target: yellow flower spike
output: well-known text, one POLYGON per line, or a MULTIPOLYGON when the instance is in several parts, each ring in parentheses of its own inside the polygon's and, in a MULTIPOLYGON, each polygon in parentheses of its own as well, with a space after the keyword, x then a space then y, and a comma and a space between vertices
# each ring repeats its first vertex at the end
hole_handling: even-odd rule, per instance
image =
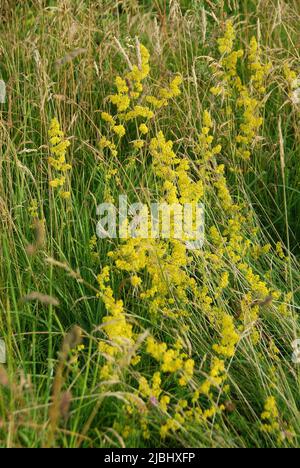
POLYGON ((134 356, 131 360, 131 364, 134 366, 138 365, 138 364, 141 360, 141 356, 134 356))
POLYGON ((133 143, 134 148, 138 150, 143 148, 145 144, 146 143, 142 140, 135 140, 133 143))
POLYGON ((203 124, 204 128, 207 127, 209 132, 209 129, 213 127, 213 122, 211 116, 211 115, 206 109, 203 114, 203 124))
POLYGON ((133 287, 137 287, 141 285, 142 284, 142 280, 139 276, 135 275, 131 277, 131 283, 133 287))
POLYGON ((149 130, 146 124, 141 124, 139 127, 139 131, 144 135, 146 135, 147 134, 149 130))
MULTIPOLYGON (((242 58, 244 54, 243 50, 234 50, 234 41, 236 36, 232 21, 230 19, 226 24, 224 37, 218 40, 219 50, 222 55, 219 63, 221 70, 219 74, 219 79, 222 84, 211 88, 211 92, 215 95, 221 94, 224 88, 223 94, 235 100, 238 93, 237 106, 243 110, 242 122, 239 127, 239 133, 236 139, 237 143, 237 155, 243 160, 248 161, 251 156, 251 149, 256 138, 263 123, 263 119, 259 116, 260 110, 261 95, 266 93, 265 83, 272 66, 270 63, 263 64, 261 58, 261 50, 254 36, 252 37, 249 48, 248 61, 251 75, 250 80, 250 87, 243 84, 241 79, 238 75, 238 60, 242 58), (252 96, 255 94, 259 96, 259 100, 252 96)), ((228 116, 232 115, 232 107, 228 116)))
MULTIPOLYGON (((64 134, 61 130, 58 120, 55 118, 51 121, 48 133, 50 144, 50 149, 52 156, 48 158, 48 162, 53 169, 59 173, 65 173, 71 170, 72 166, 66 163, 66 154, 67 150, 70 145, 70 142, 64 138, 64 134)), ((49 182, 50 187, 53 188, 63 187, 66 181, 66 176, 62 176, 54 179, 49 182)), ((61 194, 69 194, 69 192, 62 191, 61 194)), ((68 196, 64 196, 60 195, 64 198, 68 198, 68 196)))
POLYGON ((221 94, 222 92, 222 88, 217 86, 214 86, 210 88, 210 92, 215 96, 217 96, 221 94))
POLYGON ((127 85, 126 81, 119 76, 117 76, 115 80, 115 85, 116 83, 117 90, 119 94, 127 94, 129 91, 129 89, 127 85))
POLYGON ((62 178, 57 178, 53 180, 51 180, 49 184, 51 186, 49 187, 56 188, 61 187, 65 184, 66 178, 64 177, 60 177, 62 178))
POLYGON ((215 146, 212 150, 213 155, 217 155, 221 153, 222 149, 222 146, 220 145, 216 145, 218 146, 215 146))
POLYGON ((100 149, 109 149, 112 155, 112 156, 116 157, 118 153, 116 147, 116 146, 112 141, 108 139, 104 136, 102 136, 99 142, 99 145, 100 149))
POLYGON ((232 51, 233 45, 234 40, 236 36, 234 28, 233 23, 230 19, 226 22, 225 29, 225 33, 223 38, 218 39, 219 51, 222 54, 228 54, 232 51))
POLYGON ((112 125, 112 126, 115 125, 115 120, 113 116, 106 112, 102 112, 101 115, 102 119, 112 125))
POLYGON ((123 138, 121 137, 125 136, 126 132, 125 127, 122 125, 117 125, 112 128, 112 129, 116 135, 120 138, 123 138))
POLYGON ((97 277, 99 288, 99 297, 101 297, 106 307, 108 314, 103 320, 103 328, 109 339, 111 344, 108 346, 112 351, 107 352, 107 346, 101 348, 106 350, 106 354, 111 354, 115 355, 123 350, 123 354, 128 354, 134 343, 132 330, 132 326, 127 322, 124 310, 123 301, 114 299, 112 289, 108 285, 110 278, 110 271, 109 267, 104 267, 102 271, 97 277))
POLYGON ((129 108, 130 104, 130 99, 128 95, 118 94, 116 95, 112 95, 109 97, 112 104, 113 104, 116 106, 119 113, 122 112, 126 111, 129 108))
POLYGON ((160 405, 160 407, 163 412, 167 412, 169 403, 170 403, 170 397, 167 395, 163 395, 165 396, 162 396, 159 403, 160 405))
POLYGON ((136 105, 132 110, 125 114, 125 121, 130 121, 135 119, 139 117, 145 118, 146 119, 150 119, 154 117, 154 113, 147 107, 138 105, 136 105))
POLYGON ((65 200, 70 199, 71 195, 72 194, 68 191, 62 191, 64 192, 60 192, 60 197, 65 200))
POLYGON ((155 108, 157 109, 161 109, 163 107, 168 105, 168 101, 165 99, 159 99, 153 96, 147 96, 146 98, 146 102, 151 105, 155 108))
POLYGON ((225 313, 221 321, 221 325, 222 329, 221 334, 221 344, 214 344, 212 349, 219 354, 225 357, 229 358, 233 356, 235 352, 235 347, 239 340, 239 336, 235 329, 233 321, 233 317, 225 313))
POLYGON ((296 72, 289 67, 288 64, 285 64, 283 68, 284 74, 284 75, 290 86, 292 86, 292 84, 297 78, 297 76, 296 72))
POLYGON ((282 244, 281 242, 277 242, 276 245, 276 251, 280 259, 284 260, 286 258, 284 253, 282 244))
POLYGON ((267 398, 267 399, 264 406, 264 410, 262 414, 261 413, 261 418, 264 422, 261 427, 261 430, 269 434, 278 434, 279 430, 280 430, 279 413, 277 406, 276 400, 274 396, 271 396, 267 398))
POLYGON ((251 74, 251 80, 255 88, 260 94, 264 94, 266 91, 264 84, 266 78, 270 71, 272 66, 271 64, 263 65, 261 62, 261 51, 259 46, 255 37, 253 36, 250 41, 249 55, 249 59, 251 74))

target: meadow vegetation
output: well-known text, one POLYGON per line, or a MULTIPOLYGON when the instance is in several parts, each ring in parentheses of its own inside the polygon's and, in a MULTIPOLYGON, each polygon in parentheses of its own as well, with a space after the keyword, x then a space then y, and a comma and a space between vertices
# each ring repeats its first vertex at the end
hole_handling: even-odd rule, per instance
POLYGON ((299 301, 300 209, 299 121, 300 117, 300 3, 296 0, 169 0, 34 0, 28 1, 0 0, 0 78, 6 85, 6 101, 0 105, 0 337, 6 344, 7 362, 0 366, 0 447, 232 447, 298 447, 300 439, 300 345, 299 301), (200 203, 205 205, 205 242, 201 249, 189 250, 185 240, 160 238, 99 239, 96 235, 97 207, 101 202, 117 202, 119 194, 126 194, 131 202, 200 203))

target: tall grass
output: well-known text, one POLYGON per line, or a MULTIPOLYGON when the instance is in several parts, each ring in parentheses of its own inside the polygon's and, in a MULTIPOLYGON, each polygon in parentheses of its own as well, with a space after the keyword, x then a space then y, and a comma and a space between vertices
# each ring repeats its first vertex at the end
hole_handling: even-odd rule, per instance
MULTIPOLYGON (((5 340, 8 362, 0 368, 0 447, 142 447, 146 446, 213 447, 299 447, 299 368, 292 361, 292 342, 299 337, 299 247, 300 171, 298 162, 299 146, 299 106, 293 104, 283 70, 285 63, 299 74, 299 32, 300 4, 297 0, 225 1, 88 1, 74 0, 21 2, 2 0, 0 16, 0 78, 6 82, 7 102, 0 105, 0 338, 5 340), (107 252, 118 251, 119 241, 99 240, 91 250, 90 242, 96 231, 96 207, 109 194, 128 193, 132 201, 147 200, 158 192, 161 182, 153 170, 148 147, 139 152, 133 151, 130 141, 136 138, 136 124, 132 122, 118 156, 113 158, 99 148, 100 135, 107 134, 107 125, 101 119, 101 111, 113 110, 106 97, 114 92, 114 78, 128 71, 126 61, 116 44, 116 37, 128 55, 135 60, 135 37, 150 50, 151 75, 146 90, 154 94, 179 72, 183 78, 182 94, 158 112, 149 125, 151 137, 161 130, 173 141, 175 154, 190 161, 194 180, 206 176, 206 228, 214 226, 223 234, 229 222, 214 184, 214 163, 204 174, 195 163, 195 150, 202 127, 204 109, 210 110, 214 123, 215 140, 223 147, 217 163, 224 164, 227 183, 234 201, 246 214, 242 235, 260 248, 270 242, 271 249, 261 257, 246 253, 244 259, 268 286, 271 292, 281 290, 281 297, 254 297, 250 309, 259 305, 259 317, 243 329, 240 319, 242 301, 251 288, 233 261, 227 256, 223 268, 230 273, 230 284, 217 296, 220 275, 204 252, 214 253, 208 229, 205 249, 186 268, 196 281, 200 292, 205 285, 216 309, 232 316, 240 337, 234 355, 225 362, 229 393, 224 392, 223 384, 214 389, 214 406, 225 408, 206 420, 186 417, 179 430, 170 431, 164 439, 160 428, 177 413, 176 404, 185 399, 192 408, 192 394, 208 377, 215 343, 220 341, 220 330, 205 312, 205 304, 190 292, 187 317, 172 320, 161 311, 154 317, 149 312, 148 303, 140 299, 125 272, 113 267, 107 252), (217 76, 212 64, 221 60, 216 40, 224 34, 225 21, 232 17, 237 31, 236 46, 247 48, 253 35, 259 39, 264 59, 273 62, 262 107, 264 123, 251 150, 251 160, 242 162, 235 153, 238 114, 227 117, 225 100, 215 98, 210 92, 217 76), (111 287, 115 297, 123 299, 126 317, 133 324, 142 361, 136 368, 118 361, 119 373, 102 379, 101 372, 107 360, 99 348, 99 341, 108 340, 103 323, 107 311, 99 294, 97 276, 106 264, 112 265, 111 287), (194 376, 187 389, 179 387, 172 373, 164 374, 162 386, 173 402, 166 415, 161 413, 138 391, 140 378, 145 377, 149 383, 158 365, 144 349, 148 333, 171 346, 182 333, 185 353, 195 361, 194 376), (71 144, 67 158, 72 167, 70 179, 71 200, 61 200, 49 186, 50 177, 48 128, 55 115, 71 144), (265 432, 261 416, 270 395, 276 399, 279 427, 273 431, 265 432), (114 168, 118 175, 109 179, 106 175, 114 168), (256 342, 251 335, 254 330, 259 334, 256 342), (133 404, 130 395, 135 395, 137 403, 133 404), (36 217, 30 210, 35 205, 36 217)), ((242 58, 238 72, 245 81, 249 80, 247 60, 242 58)), ((208 404, 203 394, 199 401, 206 410, 208 404)), ((176 291, 171 291, 179 308, 176 291)))

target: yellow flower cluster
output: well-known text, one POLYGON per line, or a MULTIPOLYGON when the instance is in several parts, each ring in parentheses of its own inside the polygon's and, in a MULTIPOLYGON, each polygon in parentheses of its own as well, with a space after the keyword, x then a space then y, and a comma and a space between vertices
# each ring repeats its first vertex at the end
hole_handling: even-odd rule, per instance
POLYGON ((204 383, 200 386, 199 390, 195 392, 194 401, 198 400, 200 394, 210 397, 212 397, 211 392, 211 387, 220 388, 223 383, 226 379, 225 365, 225 361, 215 357, 212 361, 211 370, 210 368, 209 376, 204 383))
POLYGON ((253 245, 252 250, 252 255, 255 260, 257 260, 261 257, 269 253, 271 249, 271 244, 267 244, 263 246, 257 245, 253 245))
POLYGON ((164 439, 168 436, 170 432, 174 432, 179 431, 182 426, 183 420, 181 421, 178 420, 180 415, 177 415, 177 417, 173 419, 173 418, 168 419, 166 423, 165 424, 161 426, 160 433, 161 438, 164 439))
POLYGON ((150 151, 153 158, 153 164, 154 170, 158 177, 165 179, 172 182, 176 179, 176 173, 173 166, 180 162, 176 156, 173 150, 173 143, 170 141, 166 141, 166 140, 162 131, 160 131, 155 138, 152 139, 150 145, 150 151))
POLYGON ((188 359, 186 354, 181 352, 180 348, 174 349, 167 347, 166 343, 159 343, 152 337, 147 338, 147 346, 146 351, 156 360, 161 363, 161 371, 168 373, 175 373, 180 371, 181 375, 179 379, 179 385, 184 386, 192 379, 194 371, 194 360, 189 358, 188 359))
MULTIPOLYGON (((128 323, 126 317, 122 300, 115 300, 112 289, 108 284, 110 280, 110 272, 109 267, 104 267, 102 271, 97 277, 99 288, 99 292, 98 296, 102 299, 105 305, 108 315, 103 318, 103 329, 107 335, 110 343, 101 342, 99 348, 101 352, 110 356, 115 356, 119 354, 127 355, 134 342, 133 338, 132 325, 128 323)), ((105 368, 106 373, 109 366, 105 368)), ((108 375, 111 374, 109 370, 108 375)))
POLYGON ((138 61, 140 62, 139 65, 134 65, 132 69, 126 76, 126 80, 132 83, 132 87, 131 96, 134 98, 138 98, 143 90, 143 86, 142 82, 146 79, 150 72, 150 67, 149 62, 150 56, 149 52, 145 46, 141 44, 140 47, 138 61))
POLYGON ((259 276, 260 275, 254 274, 254 273, 252 268, 248 265, 244 263, 240 263, 239 266, 240 270, 244 273, 245 277, 248 282, 252 292, 256 294, 255 295, 261 299, 266 298, 270 293, 270 291, 264 281, 263 282, 259 276))
POLYGON ((60 128, 59 121, 54 117, 51 122, 48 134, 50 142, 50 147, 51 155, 48 159, 50 166, 54 168, 54 170, 60 173, 60 176, 50 181, 50 186, 53 188, 60 188, 60 196, 64 199, 70 198, 70 192, 63 189, 66 183, 66 172, 71 170, 72 166, 66 162, 66 153, 67 149, 70 145, 70 142, 64 138, 64 134, 60 128))
MULTIPOLYGON (((229 362, 234 358, 239 341, 250 335, 255 345, 260 337, 257 328, 261 304, 266 304, 268 298, 276 296, 256 272, 252 262, 270 251, 270 246, 263 246, 247 238, 252 221, 245 207, 238 205, 228 187, 225 165, 217 161, 222 148, 214 142, 214 122, 208 110, 203 113, 202 126, 195 153, 197 165, 192 165, 190 159, 180 156, 173 143, 160 131, 146 143, 145 137, 149 132, 149 120, 154 116, 155 110, 164 107, 172 98, 180 94, 181 78, 176 76, 168 88, 160 90, 157 98, 145 94, 143 81, 149 74, 149 56, 142 48, 138 63, 124 79, 118 77, 115 102, 118 112, 116 116, 102 112, 102 118, 111 128, 110 139, 103 137, 102 146, 117 152, 116 139, 126 132, 127 138, 135 125, 125 127, 125 123, 135 119, 137 133, 131 143, 137 149, 145 148, 141 157, 150 155, 152 163, 149 172, 155 179, 159 202, 167 204, 198 204, 206 196, 215 211, 215 225, 209 227, 208 241, 202 251, 189 253, 184 239, 175 238, 175 231, 177 219, 175 210, 172 222, 171 238, 125 238, 109 256, 116 274, 122 276, 121 289, 129 289, 132 294, 123 294, 124 302, 114 295, 110 280, 110 269, 106 266, 98 277, 99 294, 108 312, 101 325, 107 337, 98 346, 106 361, 101 373, 102 379, 123 378, 126 386, 130 375, 130 385, 135 388, 125 410, 139 421, 140 432, 145 439, 149 438, 151 427, 154 431, 160 423, 159 435, 164 438, 180 431, 189 423, 202 425, 207 428, 211 420, 222 414, 230 388, 228 384, 229 362), (205 378, 199 378, 198 363, 190 343, 190 311, 195 309, 199 314, 199 321, 204 318, 213 339, 211 350, 212 356, 207 365, 205 378), (242 284, 242 294, 233 300, 224 293, 233 281, 242 284), (132 311, 137 301, 140 307, 138 315, 131 321, 125 310, 132 311), (147 334, 139 332, 145 328, 143 320, 146 324, 147 334), (135 365, 126 372, 117 371, 135 365), (161 323, 159 339, 156 329, 161 323), (151 373, 149 377, 149 360, 151 360, 151 373), (178 333, 184 338, 177 340, 178 333), (200 261, 193 263, 195 256, 200 261)), ((253 65, 251 90, 243 85, 237 74, 238 61, 243 55, 242 51, 233 51, 235 35, 233 24, 229 21, 225 35, 219 42, 219 49, 222 54, 222 86, 228 86, 228 101, 238 98, 238 108, 244 111, 238 144, 239 150, 248 151, 262 122, 259 116, 259 105, 251 93, 263 91, 257 87, 262 78, 260 53, 252 40, 250 60, 253 65)), ((269 403, 265 409, 267 425, 277 416, 269 403)), ((275 345, 270 344, 270 355, 278 356, 275 345)), ((122 227, 124 232, 129 228, 125 222, 122 227)))
POLYGON ((217 180, 214 183, 214 185, 217 190, 219 199, 221 201, 223 209, 227 212, 233 211, 234 207, 233 202, 228 188, 226 179, 224 175, 225 173, 225 166, 222 164, 217 167, 215 172, 217 180))
MULTIPOLYGON (((140 138, 132 142, 134 149, 139 150, 144 147, 145 142, 142 138, 148 134, 149 130, 147 122, 155 117, 154 110, 167 105, 171 99, 181 94, 180 87, 182 83, 182 79, 179 74, 172 80, 168 88, 160 88, 158 92, 159 97, 152 96, 148 95, 144 97, 142 95, 144 88, 144 80, 148 77, 150 70, 149 60, 150 55, 146 47, 138 43, 137 57, 138 61, 138 65, 134 65, 124 78, 118 76, 115 81, 117 93, 109 96, 109 101, 117 107, 117 115, 112 115, 107 112, 102 112, 101 117, 109 126, 114 135, 120 138, 118 144, 126 134, 125 124, 136 119, 144 119, 144 122, 139 125, 140 138), (146 105, 141 105, 144 98, 146 105), (153 110, 148 106, 152 106, 153 110)), ((118 156, 117 145, 109 138, 102 136, 99 144, 101 149, 108 148, 113 156, 118 156)))
POLYGON ((261 418, 263 421, 267 421, 262 424, 262 431, 267 433, 270 434, 278 434, 278 432, 280 428, 279 417, 279 413, 276 402, 275 397, 271 396, 269 397, 268 397, 265 403, 264 410, 265 411, 261 414, 261 418))
POLYGON ((235 351, 235 347, 239 340, 239 336, 235 329, 233 321, 233 317, 225 313, 221 320, 221 344, 213 344, 213 350, 219 354, 226 358, 230 358, 234 355, 235 351))
POLYGON ((126 132, 125 127, 122 125, 115 125, 112 129, 116 135, 120 138, 123 138, 121 137, 125 136, 126 132))
POLYGON ((168 105, 170 100, 180 95, 181 93, 180 87, 183 81, 181 76, 177 75, 171 82, 168 88, 161 88, 159 91, 159 98, 149 95, 146 98, 146 102, 154 107, 154 108, 159 109, 168 105))
POLYGON ((135 140, 132 142, 134 149, 138 150, 142 149, 145 145, 145 141, 143 140, 137 139, 139 140, 135 140))
MULTIPOLYGON (((174 295, 183 303, 188 303, 188 290, 195 288, 195 280, 189 276, 186 270, 189 260, 185 243, 176 239, 158 241, 139 238, 129 238, 116 251, 109 254, 114 261, 117 268, 121 271, 126 271, 136 276, 139 272, 146 271, 149 285, 146 290, 139 274, 138 284, 141 288, 140 298, 149 302, 149 312, 154 313, 160 311, 167 316, 179 316, 182 312, 176 306, 174 295)), ((194 182, 188 175, 190 169, 188 161, 178 159, 173 150, 173 143, 166 140, 162 132, 159 132, 156 137, 151 140, 150 147, 150 152, 153 158, 153 171, 161 181, 163 201, 171 204, 188 202, 194 204, 198 203, 203 195, 203 181, 194 182)), ((172 232, 174 232, 176 221, 174 217, 174 224, 172 232)))
POLYGON ((234 49, 234 43, 236 36, 236 34, 232 20, 228 20, 225 25, 225 29, 224 36, 218 40, 219 47, 219 51, 222 55, 220 62, 221 68, 221 72, 217 70, 217 73, 220 77, 220 84, 217 86, 213 86, 210 90, 212 94, 217 96, 222 93, 229 96, 232 90, 235 86, 236 81, 238 80, 237 71, 237 64, 239 59, 243 57, 244 53, 241 49, 236 51, 232 49, 234 49), (228 89, 224 89, 227 85, 228 89))
POLYGON ((224 385, 227 379, 226 360, 231 358, 235 355, 236 346, 240 338, 235 329, 233 317, 220 311, 219 312, 220 317, 218 321, 221 328, 221 343, 213 344, 213 350, 222 357, 213 357, 208 375, 206 379, 194 393, 193 402, 196 403, 201 395, 203 395, 207 397, 211 403, 211 407, 202 412, 201 408, 197 408, 196 413, 203 421, 213 418, 218 412, 222 412, 224 410, 224 406, 213 402, 213 389, 216 389, 220 396, 220 388, 225 393, 229 390, 229 386, 224 385))
POLYGON ((204 192, 203 181, 199 180, 195 182, 190 178, 190 162, 186 159, 179 159, 173 151, 173 143, 170 141, 166 141, 163 132, 159 132, 156 137, 151 140, 150 147, 150 152, 153 158, 153 165, 154 171, 157 176, 165 181, 163 184, 164 194, 164 198, 167 203, 172 204, 180 203, 181 204, 189 203, 195 206, 202 199, 204 192))
POLYGON ((147 134, 149 130, 146 124, 141 124, 139 127, 139 129, 142 135, 146 135, 147 134))
POLYGON ((161 376, 160 372, 155 372, 152 378, 152 386, 149 385, 147 380, 144 376, 140 377, 139 382, 139 391, 142 395, 142 396, 150 398, 156 398, 158 401, 162 391, 161 386, 161 376))
POLYGON ((289 96, 291 100, 292 103, 297 106, 300 104, 300 78, 295 71, 290 68, 288 64, 285 64, 283 70, 285 79, 286 79, 288 85, 289 91, 289 96))
POLYGON ((148 107, 139 105, 135 105, 132 110, 123 115, 125 121, 127 122, 136 119, 140 117, 146 119, 150 119, 154 117, 154 113, 148 107))
MULTIPOLYGON (((271 69, 271 63, 263 64, 261 58, 261 51, 255 37, 252 37, 248 57, 250 72, 250 81, 253 91, 259 94, 260 100, 256 99, 250 89, 244 84, 238 75, 237 68, 238 60, 244 56, 244 50, 233 50, 234 46, 234 41, 236 36, 234 26, 230 19, 226 24, 224 36, 218 40, 219 46, 219 50, 222 55, 220 62, 221 70, 216 73, 220 75, 221 85, 211 87, 211 93, 217 96, 223 92, 229 99, 237 102, 237 108, 242 110, 242 121, 239 127, 239 133, 236 138, 237 144, 237 153, 243 160, 248 160, 251 155, 251 148, 263 123, 263 119, 260 115, 260 103, 261 97, 266 91, 265 83, 268 75, 271 69)), ((229 107, 232 112, 231 104, 229 107)))
POLYGON ((100 149, 103 149, 108 148, 111 152, 112 156, 116 157, 118 154, 116 145, 110 140, 108 139, 104 136, 102 136, 100 140, 99 145, 100 149))
POLYGON ((240 96, 237 102, 237 106, 243 109, 243 122, 240 126, 240 132, 236 139, 238 145, 238 153, 242 159, 248 160, 250 158, 251 154, 249 149, 254 140, 257 135, 259 130, 263 123, 263 118, 259 114, 259 101, 256 99, 251 97, 247 88, 241 85, 239 89, 240 91, 240 96))
POLYGON ((231 20, 226 21, 226 25, 224 37, 218 39, 219 52, 222 54, 229 54, 232 50, 234 41, 236 36, 235 37, 235 32, 233 24, 231 20))
MULTIPOLYGON (((155 114, 147 107, 134 104, 132 110, 128 110, 133 102, 139 98, 143 90, 143 81, 148 75, 150 70, 149 61, 150 56, 148 51, 145 46, 139 44, 138 57, 139 65, 134 65, 131 71, 126 74, 124 78, 117 76, 115 80, 115 84, 117 89, 117 93, 109 96, 110 102, 117 107, 117 114, 114 116, 107 112, 102 112, 101 115, 103 121, 107 122, 114 135, 118 137, 120 141, 126 134, 126 128, 123 124, 139 117, 147 119, 151 119, 155 114)), ((108 138, 102 136, 99 143, 101 149, 109 148, 113 156, 117 156, 117 145, 108 138)), ((148 133, 148 127, 143 123, 140 130, 143 136, 148 133)))
POLYGON ((120 77, 117 77, 115 81, 116 86, 117 90, 117 94, 116 94, 109 96, 110 102, 116 106, 119 113, 126 111, 129 108, 130 104, 129 89, 125 80, 120 77))
POLYGON ((249 65, 251 72, 251 81, 254 87, 260 94, 264 94, 266 91, 265 80, 269 73, 272 67, 271 63, 265 64, 267 65, 262 64, 261 59, 261 51, 259 46, 255 37, 253 36, 250 41, 249 60, 249 65))
POLYGON ((286 258, 285 253, 284 255, 283 247, 281 242, 277 242, 276 245, 276 252, 278 255, 280 259, 285 260, 286 258))
POLYGON ((200 135, 199 134, 198 140, 199 144, 197 145, 196 152, 202 157, 196 161, 199 164, 207 163, 209 161, 215 156, 221 153, 222 148, 219 144, 215 146, 212 145, 214 138, 211 134, 211 130, 213 127, 213 122, 209 111, 204 110, 203 117, 203 124, 200 135))
POLYGON ((139 65, 134 65, 131 71, 127 74, 125 79, 127 83, 130 83, 130 97, 133 99, 138 99, 143 91, 143 86, 142 82, 147 78, 150 72, 150 67, 149 62, 150 56, 149 52, 145 46, 141 44, 140 49, 138 53, 138 57, 139 65))
MULTIPOLYGON (((224 289, 229 285, 230 277, 226 269, 228 259, 242 275, 247 285, 248 291, 241 300, 241 312, 238 319, 244 324, 238 328, 241 332, 251 327, 251 337, 254 344, 259 341, 260 336, 255 327, 259 316, 260 304, 268 303, 268 298, 278 298, 278 292, 270 290, 266 282, 261 279, 259 275, 255 274, 252 266, 244 261, 248 258, 258 259, 257 257, 269 252, 272 247, 268 244, 264 246, 256 245, 253 249, 253 243, 243 235, 243 227, 247 222, 247 217, 241 214, 242 208, 234 203, 228 188, 225 172, 225 165, 215 165, 211 171, 212 178, 216 179, 213 184, 217 191, 218 205, 222 207, 227 217, 226 226, 223 231, 213 226, 209 229, 211 244, 209 251, 204 253, 204 257, 212 266, 214 276, 218 270, 222 270, 218 277, 216 290, 214 292, 214 299, 218 298, 224 289)), ((224 313, 213 306, 213 298, 208 294, 208 287, 203 287, 200 293, 196 296, 201 305, 202 310, 213 324, 221 323, 224 318, 224 313)), ((238 337, 233 327, 232 317, 228 316, 224 319, 227 323, 225 337, 229 344, 232 337, 234 346, 224 350, 226 354, 231 354, 235 347, 235 341, 238 337)), ((214 346, 215 351, 221 351, 225 341, 214 346)), ((204 384, 209 386, 209 382, 204 384)))

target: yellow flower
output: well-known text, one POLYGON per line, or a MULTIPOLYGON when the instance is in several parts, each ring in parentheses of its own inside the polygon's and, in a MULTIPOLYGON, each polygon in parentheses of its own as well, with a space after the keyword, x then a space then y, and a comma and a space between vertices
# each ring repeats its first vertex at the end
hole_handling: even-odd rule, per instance
POLYGON ((131 277, 131 283, 133 287, 137 287, 141 285, 142 283, 142 282, 141 278, 136 275, 135 275, 131 277))
POLYGON ((105 149, 108 148, 113 156, 117 156, 117 152, 116 145, 111 141, 104 136, 102 136, 99 142, 99 146, 101 149, 105 149))
POLYGON ((147 134, 149 130, 147 126, 145 124, 141 124, 139 127, 140 132, 144 135, 146 135, 147 134))
POLYGON ((167 395, 163 395, 165 396, 162 396, 159 403, 160 403, 160 407, 162 411, 167 412, 169 403, 170 403, 170 397, 167 395))
POLYGON ((99 296, 103 301, 109 314, 103 320, 103 328, 109 339, 112 347, 117 347, 117 349, 123 348, 123 350, 128 352, 134 343, 133 339, 132 326, 127 321, 122 300, 116 300, 113 295, 113 291, 108 284, 110 277, 110 272, 109 267, 104 267, 102 271, 98 276, 99 296))
POLYGON ((217 96, 222 93, 222 88, 220 87, 215 86, 210 88, 210 92, 214 95, 217 96))
POLYGON ((133 143, 134 148, 137 149, 142 149, 144 147, 145 143, 143 140, 135 140, 133 143))
POLYGON ((263 65, 261 62, 261 52, 259 46, 255 37, 253 36, 250 41, 249 61, 250 65, 251 75, 251 80, 255 89, 261 94, 265 94, 266 90, 264 83, 267 76, 271 68, 271 64, 263 65))
POLYGON ((113 116, 106 112, 102 112, 101 115, 102 119, 107 122, 111 124, 111 125, 115 125, 115 120, 113 116))
POLYGON ((239 336, 235 329, 233 321, 233 317, 225 313, 221 321, 221 325, 222 329, 221 334, 221 344, 214 344, 213 347, 214 351, 223 356, 229 358, 233 356, 235 352, 235 347, 239 340, 239 336))
POLYGON ((235 39, 235 32, 232 21, 228 20, 226 23, 225 28, 225 33, 223 38, 218 39, 219 50, 221 54, 228 54, 232 51, 234 39, 235 39))
POLYGON ((208 131, 206 132, 205 130, 205 133, 207 133, 209 132, 209 129, 213 127, 213 124, 212 119, 210 113, 206 110, 204 110, 203 117, 203 124, 204 128, 208 128, 208 131))
MULTIPOLYGON (((59 121, 54 117, 51 122, 48 134, 50 142, 50 149, 52 156, 47 159, 51 167, 56 171, 60 173, 64 173, 71 170, 72 166, 66 163, 66 155, 67 149, 70 145, 70 142, 64 138, 64 135, 60 128, 59 121)), ((61 187, 65 184, 66 180, 66 176, 62 176, 54 179, 50 181, 50 188, 56 188, 61 187)), ((66 199, 70 197, 70 192, 63 191, 59 193, 61 197, 66 199)))
POLYGON ((57 178, 53 180, 50 181, 50 187, 55 188, 63 186, 66 180, 65 177, 60 177, 62 178, 57 178))
POLYGON ((115 80, 115 83, 119 94, 127 94, 129 91, 129 89, 125 80, 119 76, 117 76, 115 80))
POLYGON ((261 420, 266 421, 262 426, 262 431, 265 432, 270 433, 268 434, 276 433, 280 430, 279 417, 279 413, 276 402, 275 397, 271 396, 267 398, 267 399, 264 406, 264 411, 261 415, 261 420))
POLYGON ((61 198, 66 200, 70 198, 71 197, 71 193, 68 191, 62 191, 61 193, 60 191, 60 196, 61 198))
POLYGON ((109 98, 112 104, 116 105, 118 112, 123 112, 127 110, 129 108, 130 104, 130 99, 128 95, 121 94, 117 94, 115 95, 111 95, 109 98))
POLYGON ((125 127, 122 125, 117 125, 113 127, 113 130, 116 135, 120 138, 121 138, 126 134, 125 127))
POLYGON ((133 109, 125 114, 125 121, 130 121, 135 119, 136 118, 141 117, 146 119, 150 119, 154 117, 154 113, 147 107, 139 105, 135 105, 133 109))

